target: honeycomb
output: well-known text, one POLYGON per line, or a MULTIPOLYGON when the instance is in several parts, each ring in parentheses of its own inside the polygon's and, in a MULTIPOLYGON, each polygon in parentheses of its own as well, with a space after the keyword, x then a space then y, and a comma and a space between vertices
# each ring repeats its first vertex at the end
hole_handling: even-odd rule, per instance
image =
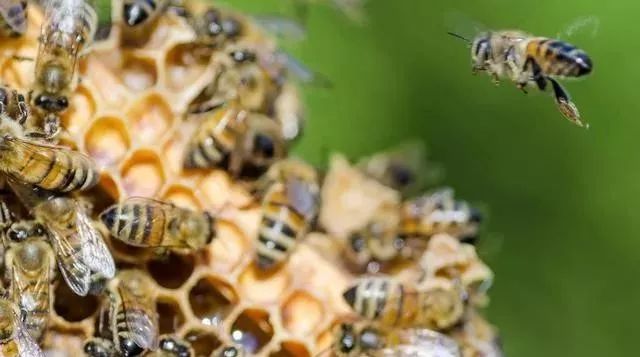
MULTIPOLYGON (((223 345, 234 343, 242 345, 249 353, 262 356, 314 356, 328 349, 335 323, 351 313, 341 294, 357 278, 341 264, 339 237, 374 215, 375 207, 400 203, 397 193, 363 176, 344 159, 333 160, 323 195, 324 206, 320 220, 327 233, 313 233, 299 246, 286 264, 276 271, 263 272, 253 262, 254 240, 261 215, 259 205, 249 192, 247 185, 222 170, 182 171, 182 160, 185 146, 198 121, 184 114, 187 106, 213 78, 215 67, 192 52, 193 33, 183 19, 173 14, 161 17, 150 37, 140 46, 123 46, 119 26, 114 26, 108 39, 95 45, 91 52, 80 61, 77 86, 62 120, 65 131, 60 143, 85 153, 95 160, 102 172, 99 185, 86 194, 96 215, 109 205, 133 196, 153 197, 196 210, 206 210, 220 218, 216 221, 217 238, 202 250, 191 253, 171 252, 158 256, 154 250, 130 247, 118 241, 106 239, 120 268, 137 268, 147 271, 154 281, 160 334, 174 334, 190 342, 198 356, 209 356, 223 345), (349 200, 332 196, 334 189, 348 191, 349 200), (358 202, 357 206, 349 206, 348 202, 358 202)), ((51 321, 42 346, 52 355, 81 355, 84 340, 94 335, 101 302, 98 296, 76 296, 61 279, 56 279, 51 321)), ((3 40, 0 45, 3 55, 1 77, 4 83, 26 92, 33 81, 33 62, 14 60, 11 55, 35 57, 42 14, 36 6, 29 6, 29 31, 23 38, 3 40)), ((465 356, 484 356, 481 346, 495 337, 495 331, 474 311, 470 311, 469 328, 455 329, 452 333, 465 342, 465 356)), ((275 104, 284 115, 299 115, 300 107, 295 87, 288 83, 275 104)), ((472 281, 477 256, 468 252, 464 258, 472 281)), ((448 264, 446 256, 440 264, 448 264)))

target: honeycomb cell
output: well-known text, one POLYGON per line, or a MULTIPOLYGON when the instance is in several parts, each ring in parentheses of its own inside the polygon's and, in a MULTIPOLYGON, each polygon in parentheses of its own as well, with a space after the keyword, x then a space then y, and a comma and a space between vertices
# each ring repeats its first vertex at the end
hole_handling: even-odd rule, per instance
POLYGON ((121 172, 123 187, 128 196, 135 196, 152 197, 156 195, 165 182, 165 174, 163 169, 161 160, 156 153, 150 150, 141 150, 134 153, 123 166, 121 172))
POLYGON ((213 326, 219 326, 224 319, 233 307, 238 301, 238 297, 233 287, 228 283, 214 277, 210 276, 201 278, 189 291, 189 302, 195 316, 198 317, 203 324, 213 326))
POLYGON ((282 307, 282 319, 284 327, 293 334, 301 336, 305 336, 315 331, 321 322, 324 316, 324 310, 322 304, 315 298, 306 292, 302 291, 296 291, 286 300, 282 307))
POLYGON ((277 301, 290 283, 290 278, 285 269, 281 269, 271 272, 262 271, 255 264, 251 264, 247 268, 239 277, 239 284, 245 295, 253 301, 264 303, 277 301))
MULTIPOLYGON (((110 238, 106 240, 108 241, 115 259, 116 257, 121 263, 123 262, 135 265, 146 261, 154 255, 152 251, 146 248, 135 247, 124 243, 119 240, 110 238)), ((119 264, 119 266, 123 264, 119 264)))
POLYGON ((231 328, 231 339, 236 343, 243 346, 248 353, 256 353, 262 349, 272 338, 274 334, 274 330, 269 320, 269 315, 266 311, 259 309, 247 309, 240 314, 234 322, 231 328))
POLYGON ((94 121, 85 135, 85 148, 90 156, 95 160, 98 165, 105 166, 110 166, 119 163, 127 153, 131 145, 128 131, 125 124, 121 119, 114 117, 103 117, 94 121))
POLYGON ((179 302, 170 297, 159 297, 156 302, 156 310, 158 314, 159 332, 161 334, 169 334, 173 333, 181 327, 185 322, 185 317, 181 309, 179 302))
POLYGON ((200 210, 200 205, 191 188, 183 185, 171 185, 165 192, 162 196, 162 199, 165 201, 170 202, 180 207, 195 210, 200 210))
POLYGON ((122 63, 121 74, 121 78, 124 84, 130 89, 136 91, 141 91, 153 87, 157 82, 158 75, 155 61, 149 58, 142 58, 131 56, 125 56, 122 63))
POLYGON ((195 353, 196 357, 209 357, 213 351, 221 345, 221 343, 219 339, 214 333, 196 329, 188 331, 184 336, 184 339, 190 343, 195 353))
POLYGON ((218 270, 225 271, 230 271, 241 262, 246 254, 248 247, 248 242, 236 226, 218 219, 216 226, 216 237, 211 245, 211 265, 218 270))
POLYGON ((183 44, 179 44, 170 49, 166 57, 165 64, 165 68, 167 76, 168 87, 175 90, 180 90, 192 83, 203 75, 207 68, 208 62, 205 57, 195 55, 193 45, 188 43, 183 44))
POLYGON ((127 113, 127 117, 131 125, 131 131, 136 134, 134 139, 146 144, 152 143, 154 144, 167 133, 173 122, 173 116, 171 108, 165 99, 161 95, 154 93, 137 102, 127 113))
POLYGON ((305 345, 299 342, 293 341, 285 341, 280 344, 280 348, 276 351, 271 353, 269 357, 308 357, 311 355, 305 345))
POLYGON ((119 51, 103 51, 90 54, 84 64, 83 80, 94 83, 96 92, 102 100, 99 104, 116 109, 122 108, 125 104, 129 102, 131 95, 126 87, 115 73, 109 67, 109 62, 117 62, 119 59, 119 51))
POLYGON ((70 134, 75 135, 79 134, 84 126, 92 119, 96 111, 96 103, 95 99, 89 90, 83 86, 78 86, 77 90, 73 94, 70 99, 70 104, 68 110, 65 111, 62 116, 62 125, 70 134))
POLYGON ((168 289, 178 289, 187 281, 193 272, 195 267, 195 259, 193 255, 187 254, 179 254, 175 252, 167 252, 167 254, 152 260, 147 264, 148 271, 154 279, 159 285, 168 289))
POLYGON ((79 322, 92 316, 98 310, 99 304, 98 299, 94 296, 90 295, 83 297, 72 292, 65 282, 60 281, 54 289, 54 302, 53 307, 58 316, 69 322, 79 322))
POLYGON ((203 178, 198 185, 201 196, 207 206, 213 209, 219 209, 223 207, 225 203, 229 201, 229 195, 231 184, 229 176, 224 172, 219 170, 215 170, 203 178))

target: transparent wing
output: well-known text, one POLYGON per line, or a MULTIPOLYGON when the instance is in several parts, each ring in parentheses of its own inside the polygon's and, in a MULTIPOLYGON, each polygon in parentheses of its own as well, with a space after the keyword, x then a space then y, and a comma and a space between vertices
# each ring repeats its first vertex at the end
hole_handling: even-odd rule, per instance
POLYGON ((443 334, 427 329, 410 329, 399 332, 400 344, 389 349, 387 354, 383 356, 403 356, 446 357, 457 357, 461 356, 460 349, 456 341, 443 334))
MULTIPOLYGON (((23 313, 31 313, 36 307, 35 297, 40 296, 50 296, 46 291, 50 289, 51 280, 50 271, 51 262, 49 261, 48 257, 45 253, 43 256, 44 260, 40 262, 40 266, 38 273, 35 277, 27 272, 25 270, 20 259, 14 256, 11 283, 15 302, 16 300, 20 309, 23 313)), ((31 242, 19 243, 22 244, 35 244, 31 242)), ((27 247, 20 247, 23 249, 30 249, 27 247)), ((41 241, 42 244, 47 244, 41 241)))
POLYGON ((295 41, 302 41, 306 36, 306 30, 302 24, 293 19, 278 16, 260 15, 258 16, 253 16, 253 18, 259 26, 269 33, 284 40, 295 41))
POLYGON ((592 39, 596 37, 600 28, 600 18, 594 15, 590 15, 586 16, 582 16, 574 19, 570 23, 563 27, 563 30, 556 35, 556 38, 573 42, 581 42, 584 40, 592 39))
POLYGON ((2 0, 0 3, 0 14, 4 19, 6 23, 11 27, 11 29, 17 33, 22 34, 26 32, 27 27, 26 10, 23 6, 23 1, 19 0, 2 0))
POLYGON ((315 87, 326 88, 331 88, 333 85, 330 79, 323 75, 310 69, 299 60, 294 57, 290 54, 283 51, 277 51, 274 56, 276 62, 285 67, 288 73, 296 78, 297 80, 306 85, 311 85, 315 87))
POLYGON ((318 207, 317 195, 312 192, 308 184, 300 180, 294 179, 289 179, 286 186, 286 194, 289 201, 294 208, 309 220, 315 216, 318 207))
POLYGON ((91 283, 91 269, 82 260, 82 248, 71 243, 69 239, 65 236, 65 232, 61 232, 57 229, 48 224, 49 232, 49 238, 55 254, 58 265, 64 279, 73 292, 81 296, 86 296, 89 291, 91 283))
POLYGON ((119 290, 122 300, 125 305, 126 315, 126 322, 131 335, 132 340, 139 346, 145 349, 155 349, 158 344, 158 329, 154 317, 149 315, 150 307, 143 304, 146 302, 140 301, 139 297, 134 295, 127 289, 120 288, 119 290))
POLYGON ((337 8, 352 20, 357 22, 361 22, 365 19, 364 12, 364 8, 365 0, 332 0, 333 4, 337 8))
POLYGON ((101 235, 96 229, 91 221, 80 205, 76 203, 77 206, 76 219, 77 228, 81 243, 83 260, 92 271, 99 274, 104 277, 110 279, 114 277, 115 273, 115 264, 112 256, 101 235))
POLYGON ((23 325, 18 316, 16 316, 17 325, 16 328, 15 341, 18 349, 19 357, 45 357, 42 351, 36 342, 32 338, 26 330, 23 325))
POLYGON ((470 42, 480 33, 488 31, 490 29, 483 24, 477 21, 467 14, 454 10, 446 13, 443 17, 444 32, 448 32, 453 33, 470 42))

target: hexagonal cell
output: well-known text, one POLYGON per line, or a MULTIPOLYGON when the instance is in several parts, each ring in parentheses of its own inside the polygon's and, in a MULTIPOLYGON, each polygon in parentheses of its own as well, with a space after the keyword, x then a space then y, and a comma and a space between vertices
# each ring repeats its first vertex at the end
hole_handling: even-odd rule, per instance
POLYGON ((92 119, 96 111, 96 103, 95 99, 89 90, 83 86, 78 86, 78 87, 71 97, 69 108, 62 114, 62 125, 67 131, 73 135, 79 134, 84 126, 92 119))
POLYGON ((280 348, 276 351, 271 353, 269 356, 272 357, 309 357, 310 354, 307 348, 303 343, 295 341, 285 341, 280 344, 280 348))
POLYGON ((127 87, 135 91, 142 91, 154 86, 157 82, 158 75, 155 60, 148 58, 142 58, 131 56, 125 56, 122 63, 120 78, 127 87))
POLYGON ((103 117, 94 121, 85 135, 85 148, 88 153, 99 165, 106 166, 110 166, 119 163, 127 153, 131 145, 128 131, 125 123, 120 119, 116 117, 103 117))
POLYGON ((168 289, 178 289, 187 281, 193 272, 195 267, 195 259, 193 255, 187 254, 179 254, 175 252, 168 252, 166 256, 161 256, 148 262, 147 267, 150 274, 159 285, 168 289))
POLYGON ((165 68, 167 75, 167 86, 173 89, 181 90, 186 86, 198 79, 202 75, 206 69, 208 64, 208 60, 201 56, 194 56, 194 46, 189 43, 184 44, 179 44, 170 49, 165 60, 165 68))
POLYGON ((166 134, 169 128, 171 128, 173 121, 173 116, 171 108, 165 99, 160 95, 154 93, 135 103, 131 109, 127 112, 127 117, 131 124, 131 132, 135 134, 135 138, 144 143, 155 143, 166 134))
POLYGON ((249 243, 238 227, 228 222, 218 220, 216 224, 216 237, 210 246, 211 260, 210 265, 218 270, 225 271, 230 271, 240 263, 248 250, 249 243))
POLYGON ((290 283, 290 277, 287 273, 287 269, 281 269, 271 272, 266 272, 261 270, 254 264, 250 264, 242 273, 239 278, 239 284, 245 294, 251 299, 256 302, 274 302, 280 297, 290 283))
POLYGON ((199 196, 211 209, 218 209, 223 207, 226 202, 228 202, 230 194, 231 182, 229 176, 223 171, 219 170, 215 170, 203 178, 198 184, 199 190, 199 196))
POLYGON ((165 192, 162 196, 163 200, 170 202, 180 207, 195 210, 200 210, 201 208, 199 203, 192 189, 186 186, 182 185, 171 185, 165 192))
POLYGON ((156 302, 156 310, 158 315, 159 331, 160 334, 172 334, 182 326, 185 322, 185 317, 178 302, 174 298, 166 296, 160 296, 156 302))
POLYGON ((274 334, 274 330, 269 320, 269 313, 260 309, 247 309, 238 316, 231 328, 231 339, 236 343, 243 346, 248 353, 257 353, 270 341, 274 334))
POLYGON ((213 351, 221 345, 221 343, 219 339, 214 333, 201 330, 190 330, 185 334, 183 338, 190 343, 195 353, 196 357, 209 357, 213 351))
POLYGON ((59 281, 53 292, 54 298, 53 307, 58 316, 69 322, 79 322, 92 316, 99 309, 99 302, 97 297, 90 295, 83 297, 73 293, 64 281, 59 281))
POLYGON ((238 301, 238 297, 233 287, 228 283, 211 276, 201 278, 189 291, 189 302, 195 316, 198 317, 203 324, 213 326, 219 326, 223 320, 238 301))
POLYGON ((107 106, 119 109, 127 102, 131 96, 128 89, 126 88, 117 75, 109 66, 109 62, 115 57, 117 62, 119 59, 120 53, 116 51, 103 51, 101 52, 94 52, 89 55, 84 62, 84 72, 80 74, 88 81, 96 84, 95 89, 98 94, 104 101, 107 106))
POLYGON ((82 197, 92 204, 92 210, 95 214, 101 212, 114 203, 118 202, 120 194, 118 187, 112 176, 108 173, 102 173, 99 183, 88 191, 84 191, 87 193, 82 197))
POLYGON ((136 265, 145 262, 154 256, 154 252, 149 249, 145 248, 136 247, 128 245, 117 239, 112 239, 110 236, 105 239, 108 243, 111 248, 112 253, 115 259, 116 257, 120 267, 122 262, 136 265))
POLYGON ((324 316, 324 310, 322 304, 315 298, 308 293, 303 291, 295 291, 285 302, 282 307, 282 320, 285 328, 292 333, 301 336, 305 336, 313 332, 321 323, 324 316))
POLYGON ((156 153, 150 150, 141 150, 134 153, 123 166, 121 173, 123 187, 126 193, 130 196, 154 197, 165 182, 165 174, 163 169, 161 160, 156 153))

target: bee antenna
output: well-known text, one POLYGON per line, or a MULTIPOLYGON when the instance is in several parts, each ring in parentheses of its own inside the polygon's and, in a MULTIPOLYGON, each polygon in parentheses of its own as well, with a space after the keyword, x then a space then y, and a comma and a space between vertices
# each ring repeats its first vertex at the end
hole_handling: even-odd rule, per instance
POLYGON ((446 33, 454 37, 462 40, 470 44, 472 41, 469 39, 461 35, 457 34, 453 32, 448 32, 446 33))

